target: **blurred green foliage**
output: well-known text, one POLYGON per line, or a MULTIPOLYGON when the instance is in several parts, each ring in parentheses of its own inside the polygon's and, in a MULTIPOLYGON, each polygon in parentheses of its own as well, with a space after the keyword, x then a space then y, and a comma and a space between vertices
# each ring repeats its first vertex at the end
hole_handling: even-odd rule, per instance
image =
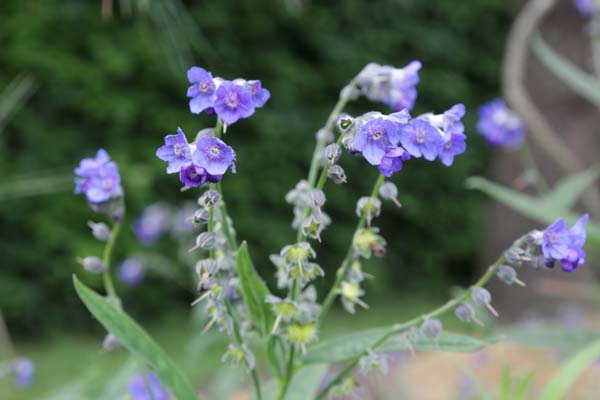
MULTIPOLYGON (((103 146, 121 166, 130 222, 144 206, 162 199, 176 203, 195 197, 191 191, 181 195, 177 178, 164 174, 164 165, 153 156, 163 137, 180 126, 189 134, 215 123, 212 118, 188 113, 185 69, 191 62, 224 77, 260 79, 273 95, 269 103, 251 118, 233 125, 225 138, 238 151, 238 175, 229 175, 224 182, 225 195, 240 238, 247 239, 257 268, 274 283, 268 256, 295 239, 290 225, 291 209, 282 198, 307 171, 316 131, 322 126, 342 86, 370 61, 401 66, 416 58, 423 62, 416 113, 442 111, 458 101, 467 104, 468 151, 450 168, 413 159, 395 179, 400 188, 401 211, 387 204, 379 224, 389 244, 387 257, 366 268, 377 277, 377 290, 435 290, 450 282, 461 282, 473 272, 480 241, 482 212, 482 196, 463 188, 466 176, 485 173, 489 153, 474 130, 476 105, 496 95, 503 41, 509 22, 507 3, 501 0, 472 0, 457 2, 444 0, 322 1, 292 0, 150 1, 148 9, 134 11, 107 21, 101 18, 99 1, 65 1, 3 0, 0 4, 0 87, 21 73, 33 76, 39 89, 0 134, 0 166, 2 182, 27 173, 30 177, 52 169, 68 174, 81 158, 90 156, 103 146)), ((13 331, 33 333, 57 324, 74 330, 89 326, 89 316, 72 289, 70 275, 81 270, 74 260, 76 256, 98 254, 103 246, 89 235, 85 220, 96 218, 82 199, 67 191, 57 194, 0 201, 0 305, 13 331)), ((320 284, 328 284, 344 253, 356 221, 354 210, 356 199, 370 190, 377 172, 363 160, 346 156, 342 160, 351 184, 340 186, 329 185, 327 210, 335 224, 323 234, 324 245, 318 246, 319 261, 329 275, 320 284)), ((137 317, 151 317, 175 307, 185 309, 190 296, 179 287, 150 278, 141 288, 121 291, 128 309, 137 317)), ((127 228, 117 244, 117 260, 142 248, 127 228)), ((385 107, 360 101, 349 108, 355 114, 385 107)), ((167 239, 158 244, 162 253, 175 254, 167 239)))

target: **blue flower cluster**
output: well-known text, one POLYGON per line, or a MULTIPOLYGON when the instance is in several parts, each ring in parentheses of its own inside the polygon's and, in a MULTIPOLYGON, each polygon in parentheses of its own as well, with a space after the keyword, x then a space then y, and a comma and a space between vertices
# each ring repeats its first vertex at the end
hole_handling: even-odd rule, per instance
POLYGON ((256 108, 260 108, 270 99, 270 92, 264 88, 259 80, 252 80, 236 79, 231 82, 218 77, 213 78, 211 73, 199 67, 193 67, 188 70, 187 75, 189 81, 192 85, 187 89, 187 96, 191 98, 189 104, 191 113, 197 114, 204 112, 210 114, 216 113, 221 120, 228 124, 232 124, 243 118, 247 118, 253 114, 256 108))
POLYGON ((368 113, 356 119, 356 134, 350 146, 352 152, 360 152, 370 164, 377 166, 380 172, 387 177, 400 170, 404 162, 412 157, 418 158, 422 157, 431 162, 437 158, 446 166, 452 165, 456 155, 463 153, 466 149, 464 126, 461 121, 465 113, 465 107, 461 104, 457 104, 442 114, 425 114, 412 119, 407 109, 388 115, 375 112, 368 113))
POLYGON ((555 262, 559 262, 563 270, 567 272, 571 272, 578 268, 579 265, 584 263, 585 259, 585 253, 583 249, 586 239, 585 225, 589 218, 588 214, 584 214, 570 229, 565 223, 563 217, 557 220, 544 230, 542 238, 542 253, 546 260, 545 265, 550 268, 554 267, 555 262))
POLYGON ((419 77, 418 73, 422 66, 419 61, 413 61, 403 68, 398 68, 390 66, 373 63, 369 64, 357 75, 356 82, 361 93, 371 101, 384 103, 396 112, 405 109, 411 110, 415 103, 417 96, 416 86, 419 82, 419 77))
POLYGON ((485 138, 488 143, 494 147, 507 147, 516 148, 520 146, 523 141, 525 130, 525 126, 519 117, 515 112, 508 108, 504 100, 499 97, 483 105, 479 109, 479 119, 477 125, 477 129, 485 138))
POLYGON ((116 163, 111 160, 108 154, 104 149, 98 150, 95 158, 88 158, 81 160, 79 167, 75 168, 75 173, 77 176, 75 180, 75 193, 79 194, 84 193, 89 203, 95 204, 104 203, 113 198, 122 196, 122 189, 120 185, 120 175, 116 163))

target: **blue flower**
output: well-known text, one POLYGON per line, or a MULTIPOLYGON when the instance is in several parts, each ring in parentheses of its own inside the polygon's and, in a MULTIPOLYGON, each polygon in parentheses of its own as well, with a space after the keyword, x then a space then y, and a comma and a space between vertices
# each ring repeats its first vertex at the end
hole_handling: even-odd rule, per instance
POLYGON ((192 188, 193 187, 198 187, 202 185, 206 182, 207 178, 207 173, 205 168, 201 167, 190 161, 182 166, 179 174, 180 180, 184 185, 184 187, 192 188))
POLYGON ((438 152, 438 156, 443 164, 447 166, 451 166, 456 155, 464 153, 466 149, 464 130, 464 126, 461 120, 464 116, 466 111, 464 104, 456 104, 441 115, 427 114, 421 117, 429 122, 438 129, 442 139, 439 146, 438 152))
POLYGON ((191 150, 184 132, 179 127, 177 130, 177 134, 165 136, 164 140, 165 144, 156 151, 156 156, 160 159, 167 162, 167 173, 179 173, 182 165, 186 162, 190 160, 191 150))
POLYGON ((573 227, 569 228, 566 225, 564 219, 561 218, 557 220, 544 230, 542 238, 542 252, 545 258, 551 262, 552 260, 559 261, 563 270, 567 272, 572 272, 581 264, 585 261, 585 253, 583 249, 586 239, 585 225, 589 218, 588 214, 584 214, 576 223, 573 227))
POLYGON ((230 81, 223 81, 216 90, 216 99, 214 105, 214 109, 217 115, 227 124, 232 124, 236 122, 240 119, 246 118, 254 114, 255 108, 250 90, 246 87, 230 81))
POLYGON ((133 259, 127 259, 121 263, 117 269, 117 274, 121 281, 128 286, 133 287, 138 286, 143 280, 145 276, 145 270, 143 266, 139 260, 133 259))
POLYGON ((247 86, 251 94, 254 107, 259 108, 263 107, 265 103, 270 99, 270 93, 267 89, 263 88, 260 80, 247 80, 247 86))
POLYGON ((464 153, 466 149, 466 135, 459 133, 452 133, 450 137, 445 140, 438 151, 438 156, 440 160, 444 165, 449 166, 453 165, 454 158, 456 155, 464 153))
POLYGON ((385 154, 380 163, 378 167, 380 173, 388 177, 390 177, 394 173, 401 170, 403 162, 411 158, 407 151, 400 147, 396 146, 389 146, 386 150, 385 154))
POLYGON ((508 108, 504 100, 497 98, 483 105, 479 109, 479 119, 477 123, 477 129, 485 138, 490 145, 496 147, 510 147, 514 148, 519 147, 523 140, 525 131, 525 127, 518 115, 508 108))
POLYGON ((94 204, 103 203, 114 197, 118 197, 123 193, 120 184, 120 177, 117 165, 111 161, 105 150, 101 149, 97 153, 96 158, 88 158, 81 161, 79 167, 75 168, 75 173, 77 176, 75 180, 75 193, 82 193, 86 195, 87 201, 94 204))
POLYGON ((406 109, 410 110, 414 105, 417 95, 416 85, 420 82, 418 73, 422 64, 418 61, 413 61, 403 68, 398 68, 371 63, 366 66, 359 74, 357 78, 357 83, 362 94, 370 100, 384 103, 396 111, 406 109))
POLYGON ((417 158, 424 157, 427 161, 432 161, 437 157, 440 148, 444 142, 441 132, 427 120, 423 118, 417 118, 410 121, 403 130, 401 138, 402 145, 408 152, 412 156, 417 158))
POLYGON ((375 165, 380 165, 388 147, 393 144, 392 139, 397 139, 399 136, 399 125, 383 118, 376 118, 367 122, 361 126, 353 140, 352 147, 361 153, 370 164, 375 165))
POLYGON ((221 179, 217 175, 222 175, 230 168, 235 174, 235 167, 234 163, 235 159, 235 153, 233 149, 220 139, 209 136, 203 136, 196 142, 196 149, 192 155, 193 162, 204 168, 208 174, 212 175, 211 179, 221 179))
POLYGON ((215 99, 215 95, 216 87, 211 73, 199 67, 191 67, 187 72, 188 81, 193 84, 187 89, 187 96, 191 98, 189 105, 191 113, 198 114, 212 107, 215 99))
POLYGON ((20 357, 13 360, 13 364, 14 382, 16 387, 20 388, 24 388, 28 387, 32 384, 35 373, 35 366, 34 362, 30 359, 25 357, 20 357))
POLYGON ((161 384, 157 376, 153 372, 149 372, 145 376, 140 374, 136 375, 130 383, 128 387, 132 400, 169 400, 169 395, 166 389, 161 384))
POLYGON ((168 207, 160 202, 149 206, 144 209, 141 215, 133 224, 132 228, 136 236, 141 243, 148 246, 152 245, 168 230, 169 226, 170 213, 168 207))

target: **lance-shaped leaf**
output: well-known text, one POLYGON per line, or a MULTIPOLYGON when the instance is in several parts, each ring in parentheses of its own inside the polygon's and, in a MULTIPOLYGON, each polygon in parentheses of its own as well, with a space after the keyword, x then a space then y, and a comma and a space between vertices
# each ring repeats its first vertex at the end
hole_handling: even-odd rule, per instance
POLYGON ((107 330, 117 337, 121 344, 125 347, 135 356, 150 367, 157 375, 161 382, 172 394, 177 400, 197 400, 198 396, 195 392, 194 387, 161 347, 130 317, 79 281, 76 276, 73 276, 74 285, 78 295, 91 313, 107 330))
POLYGON ((265 283, 256 271, 254 267, 248 252, 247 243, 243 242, 240 247, 237 254, 237 267, 239 278, 239 287, 243 298, 248 308, 250 316, 252 320, 261 333, 265 336, 269 334, 273 320, 273 315, 269 304, 264 301, 270 293, 265 283))
POLYGON ((586 170, 573 174, 562 179, 556 183, 551 191, 544 196, 543 200, 545 207, 553 209, 570 209, 581 196, 586 189, 597 180, 600 175, 600 167, 596 166, 586 170))

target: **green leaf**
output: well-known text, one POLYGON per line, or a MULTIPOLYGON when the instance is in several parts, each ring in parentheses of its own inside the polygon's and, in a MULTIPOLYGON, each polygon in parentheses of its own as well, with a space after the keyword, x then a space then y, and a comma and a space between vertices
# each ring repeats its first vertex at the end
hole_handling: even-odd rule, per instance
POLYGON ((586 170, 573 174, 562 179, 554 185, 552 191, 544 196, 543 200, 544 206, 553 209, 570 209, 581 196, 587 187, 589 187, 600 175, 600 167, 596 166, 586 170))
POLYGON ((522 325, 522 324, 513 326, 500 330, 494 338, 498 341, 507 341, 530 347, 549 347, 566 352, 571 352, 582 347, 587 345, 600 337, 600 330, 580 327, 571 328, 556 324, 551 324, 538 324, 532 325, 528 324, 522 325))
MULTIPOLYGON (((367 350, 390 329, 388 328, 373 328, 348 334, 338 335, 315 345, 310 348, 303 360, 303 364, 331 363, 350 359, 367 350)), ((470 352, 479 350, 486 346, 487 342, 482 340, 449 332, 443 332, 436 342, 423 338, 411 343, 412 348, 418 350, 456 352, 470 352)), ((375 349, 376 352, 402 351, 411 349, 408 342, 398 337, 391 337, 375 349)))
POLYGON ((508 367, 504 367, 502 373, 502 377, 500 389, 500 400, 510 400, 511 396, 512 381, 511 380, 510 370, 508 367))
MULTIPOLYGON (((481 191, 510 208, 532 219, 544 224, 549 224, 558 218, 563 217, 572 225, 580 216, 575 214, 564 208, 556 207, 555 202, 550 202, 521 193, 490 181, 481 177, 471 177, 466 180, 467 187, 471 189, 476 189, 481 191)), ((593 221, 588 221, 586 228, 588 236, 588 242, 597 247, 600 247, 600 223, 593 221)))
POLYGON ((198 397, 193 386, 159 345, 132 319, 125 313, 108 302, 102 297, 88 288, 78 280, 76 276, 73 276, 74 285, 78 295, 88 309, 101 324, 110 332, 116 336, 123 346, 139 359, 150 367, 157 375, 160 380, 178 400, 197 400, 198 397))
MULTIPOLYGON (((319 385, 328 368, 328 365, 314 365, 301 368, 294 376, 289 385, 285 399, 286 400, 303 400, 313 398, 317 391, 319 385)), ((275 400, 279 389, 277 381, 273 380, 265 386, 262 395, 264 400, 275 400)), ((252 400, 256 400, 255 395, 252 400)))
POLYGON ((597 79, 584 72, 572 63, 558 54, 537 34, 531 39, 531 47, 536 56, 543 62, 545 66, 561 80, 581 96, 600 108, 600 84, 597 79))
POLYGON ((514 394, 514 400, 527 400, 531 384, 533 381, 533 373, 529 373, 517 383, 516 388, 514 394))
POLYGON ((566 361, 554 375, 544 388, 541 394, 538 398, 540 400, 558 400, 563 399, 566 393, 570 387, 589 365, 596 361, 600 355, 600 339, 597 340, 579 351, 572 357, 566 361))
POLYGON ((248 305, 249 314, 259 330, 265 337, 269 334, 273 321, 273 316, 269 304, 265 302, 265 299, 270 293, 266 285, 255 269, 249 255, 246 242, 242 242, 237 254, 237 267, 239 278, 239 285, 244 301, 248 305))

